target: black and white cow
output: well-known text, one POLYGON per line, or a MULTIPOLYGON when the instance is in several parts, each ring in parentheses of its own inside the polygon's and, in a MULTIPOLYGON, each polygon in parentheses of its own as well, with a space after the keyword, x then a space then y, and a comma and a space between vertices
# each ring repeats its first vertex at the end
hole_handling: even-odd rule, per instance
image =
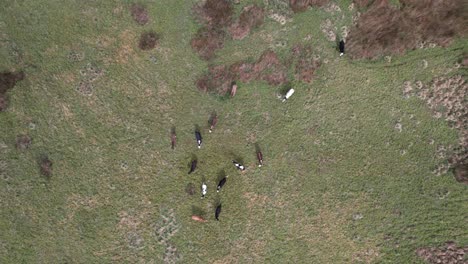
POLYGON ((342 39, 339 43, 339 46, 340 56, 343 56, 345 52, 345 43, 342 39))
POLYGON ((188 173, 189 174, 190 174, 195 171, 195 170, 197 166, 197 159, 193 159, 195 160, 192 160, 190 169, 188 173))
POLYGON ((216 208, 215 212, 215 216, 216 220, 220 221, 219 220, 219 216, 221 212, 221 207, 222 207, 220 203, 216 208))
POLYGON ((202 194, 201 198, 205 198, 205 197, 207 193, 207 186, 203 181, 201 188, 202 186, 202 194))
POLYGON ((232 160, 232 162, 236 167, 238 169, 242 171, 246 170, 245 169, 245 166, 242 165, 234 160, 232 160))
POLYGON ((224 186, 227 180, 227 177, 229 176, 227 176, 223 178, 219 181, 217 188, 217 192, 219 192, 223 186, 224 186))
POLYGON ((195 135, 197 142, 199 150, 201 147, 202 141, 202 137, 199 131, 195 131, 195 135))

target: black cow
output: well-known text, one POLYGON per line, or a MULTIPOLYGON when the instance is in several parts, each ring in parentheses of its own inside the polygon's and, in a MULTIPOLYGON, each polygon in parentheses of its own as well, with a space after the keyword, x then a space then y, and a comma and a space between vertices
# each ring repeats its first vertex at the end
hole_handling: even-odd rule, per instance
POLYGON ((345 43, 342 39, 339 43, 339 46, 340 56, 343 56, 345 52, 345 43))
POLYGON ((201 148, 202 141, 202 137, 199 131, 195 131, 196 141, 197 139, 198 148, 201 148))
POLYGON ((191 163, 190 171, 187 173, 190 174, 195 171, 195 170, 197 166, 197 161, 195 158, 191 163))
POLYGON ((232 162, 236 167, 238 169, 242 171, 246 170, 245 169, 245 166, 242 165, 234 160, 232 160, 232 162))
POLYGON ((219 192, 224 185, 225 185, 227 178, 227 176, 225 177, 219 181, 217 188, 217 192, 219 192))
POLYGON ((219 216, 221 212, 221 207, 222 207, 220 203, 216 208, 215 212, 215 216, 216 220, 220 221, 219 220, 219 216))

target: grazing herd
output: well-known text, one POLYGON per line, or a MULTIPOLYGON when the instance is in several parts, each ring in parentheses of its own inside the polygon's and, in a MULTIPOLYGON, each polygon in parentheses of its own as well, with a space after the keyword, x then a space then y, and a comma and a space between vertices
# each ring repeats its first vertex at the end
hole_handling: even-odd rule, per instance
MULTIPOLYGON (((218 121, 218 115, 214 112, 208 121, 209 127, 209 133, 212 133, 218 121)), ((202 136, 198 128, 195 131, 195 136, 197 144, 198 149, 200 149, 202 145, 202 136)), ((258 163, 258 167, 263 167, 263 155, 258 146, 256 152, 258 163)), ((223 178, 219 180, 217 187, 217 193, 219 193, 227 181, 228 176, 224 176, 223 178)), ((343 56, 345 52, 345 43, 342 39, 338 44, 338 49, 340 53, 340 56, 343 56)), ((232 160, 232 162, 236 168, 242 172, 245 171, 246 167, 236 160, 232 160)), ((196 158, 191 161, 190 168, 188 174, 192 173, 196 170, 198 162, 196 158)), ((282 102, 284 102, 290 98, 294 94, 295 90, 293 89, 289 89, 282 99, 282 102)), ((171 134, 171 148, 174 149, 176 144, 176 138, 175 129, 172 129, 171 134)), ((221 213, 222 207, 221 202, 216 206, 215 213, 215 219, 219 221, 219 217, 221 213)), ((207 186, 205 182, 202 182, 201 189, 202 194, 201 197, 202 199, 206 197, 207 193, 207 186)), ((231 85, 231 89, 230 93, 231 97, 235 96, 237 89, 237 85, 235 81, 231 85)), ((192 219, 199 222, 206 222, 207 220, 200 216, 194 215, 193 214, 192 219)))
MULTIPOLYGON (((209 132, 212 133, 218 121, 218 117, 216 113, 213 113, 208 121, 209 128, 209 132)), ((196 143, 199 150, 201 148, 203 139, 199 128, 197 127, 195 130, 195 135, 196 143)), ((187 174, 191 174, 195 172, 197 168, 198 161, 196 157, 193 157, 190 163, 190 168, 187 174)), ((228 176, 223 176, 219 181, 216 190, 218 194, 221 191, 224 185, 226 184, 228 176)), ((171 149, 175 149, 176 143, 176 137, 175 128, 172 128, 170 136, 171 142, 171 149)), ((202 182, 201 189, 201 199, 205 198, 208 190, 206 182, 202 182)), ((263 156, 259 148, 257 147, 256 153, 259 164, 259 167, 263 166, 263 156)), ((245 166, 233 159, 232 162, 236 168, 242 172, 246 170, 245 166)), ((216 206, 215 213, 215 219, 218 220, 221 212, 222 207, 220 203, 216 206)), ((200 222, 207 222, 202 216, 193 215, 192 220, 200 222)))

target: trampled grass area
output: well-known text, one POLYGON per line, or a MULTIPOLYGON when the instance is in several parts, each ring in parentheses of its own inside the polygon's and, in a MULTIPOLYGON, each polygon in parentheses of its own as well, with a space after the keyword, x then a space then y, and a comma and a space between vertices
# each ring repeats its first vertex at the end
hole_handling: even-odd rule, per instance
MULTIPOLYGON (((145 3, 151 20, 143 27, 131 20, 128 1, 7 1, 0 12, 0 70, 24 69, 27 78, 9 92, 10 107, 0 114, 0 202, 0 263, 162 263, 163 259, 191 263, 419 263, 414 249, 424 246, 439 246, 449 239, 466 246, 468 239, 466 220, 468 210, 466 185, 458 184, 451 173, 437 176, 431 172, 444 160, 436 157, 437 147, 456 143, 458 134, 442 120, 434 119, 423 101, 402 96, 402 83, 408 80, 429 81, 451 69, 466 48, 466 40, 459 40, 449 47, 417 50, 391 60, 353 61, 338 56, 333 42, 329 42, 319 29, 322 21, 330 17, 338 27, 350 24, 352 12, 348 10, 349 1, 340 1, 341 13, 330 13, 318 8, 294 15, 292 21, 282 25, 269 18, 242 41, 228 40, 213 64, 230 63, 245 59, 256 60, 268 47, 284 57, 295 43, 310 43, 324 62, 311 85, 293 81, 296 92, 286 104, 276 98, 282 87, 272 87, 262 82, 240 83, 236 97, 227 99, 199 92, 193 83, 208 67, 191 49, 190 40, 199 27, 190 12, 195 1, 163 0, 145 3), (138 36, 152 29, 161 35, 159 48, 151 51, 139 51, 138 36), (53 163, 53 175, 47 180, 39 173, 38 158, 45 153, 53 163), (23 151, 15 150, 15 138, 26 133, 32 138, 31 148, 23 151), (219 121, 213 133, 209 135, 207 121, 213 110, 219 114, 219 121), (218 177, 223 171, 230 177, 219 195, 215 191, 218 177), (255 142, 262 148, 265 164, 261 169, 256 167, 255 142), (199 125, 204 139, 203 148, 197 150, 193 130, 199 125), (230 162, 240 157, 249 168, 240 174, 230 162), (171 151, 169 134, 173 125, 177 130, 177 148, 171 151), (189 163, 194 155, 198 158, 198 171, 188 176, 189 163), (203 179, 208 183, 208 197, 202 201, 199 189, 203 179), (209 221, 203 224, 190 220, 192 213, 202 214, 209 221), (214 218, 214 209, 219 201, 223 207, 219 223, 214 218), (190 182, 196 186, 197 193, 191 197, 184 191, 190 182), (78 92, 80 80, 88 85, 78 92)), ((263 1, 241 1, 241 5, 256 2, 262 5, 263 1)))

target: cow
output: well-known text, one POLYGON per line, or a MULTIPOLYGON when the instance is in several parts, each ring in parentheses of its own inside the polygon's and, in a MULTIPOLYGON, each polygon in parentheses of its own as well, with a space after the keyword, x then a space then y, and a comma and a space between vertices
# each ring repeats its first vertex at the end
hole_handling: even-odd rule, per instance
POLYGON ((202 186, 202 194, 201 198, 205 198, 205 197, 207 193, 207 186, 203 181, 202 186))
POLYGON ((215 213, 215 217, 218 222, 219 220, 219 216, 221 212, 221 207, 222 207, 220 203, 216 208, 215 213))
POLYGON ((236 94, 237 90, 237 86, 236 82, 232 82, 231 86, 231 90, 230 93, 231 97, 234 97, 236 94))
POLYGON ((171 149, 174 149, 176 145, 176 135, 175 131, 172 131, 171 134, 171 149))
POLYGON ((245 166, 242 165, 234 160, 232 160, 232 162, 236 167, 238 169, 242 171, 246 170, 245 169, 245 166))
POLYGON ((193 220, 204 223, 205 222, 206 222, 208 221, 203 218, 203 217, 195 215, 192 215, 191 218, 193 220))
POLYGON ((195 159, 193 160, 192 160, 190 169, 188 173, 189 174, 190 174, 195 171, 195 170, 197 166, 197 160, 195 159))
POLYGON ((290 89, 283 98, 282 102, 285 102, 288 98, 289 100, 289 97, 293 95, 295 91, 294 89, 290 89))
POLYGON ((263 156, 261 151, 259 149, 256 154, 257 154, 257 158, 259 163, 259 167, 262 167, 263 165, 263 156))
POLYGON ((195 135, 197 142, 199 150, 201 147, 202 141, 202 137, 199 131, 195 131, 195 135))
POLYGON ((345 52, 345 43, 342 39, 339 43, 339 46, 340 56, 343 56, 345 52))
POLYGON ((217 115, 216 114, 215 112, 212 116, 213 117, 209 120, 210 126, 209 133, 212 133, 212 131, 217 123, 218 119, 217 115))
POLYGON ((217 188, 217 191, 218 193, 225 184, 228 176, 227 176, 223 178, 219 181, 217 188))

